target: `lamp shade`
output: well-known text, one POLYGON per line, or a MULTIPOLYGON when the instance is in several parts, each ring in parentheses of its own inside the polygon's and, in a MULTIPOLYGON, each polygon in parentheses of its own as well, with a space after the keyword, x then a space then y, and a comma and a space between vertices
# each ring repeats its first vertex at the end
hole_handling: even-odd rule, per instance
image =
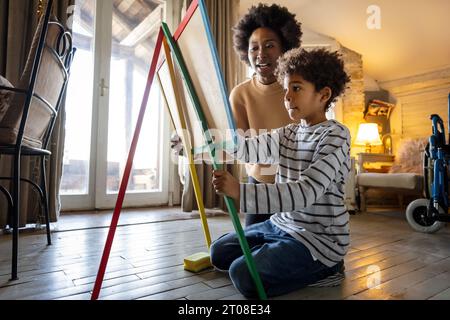
POLYGON ((360 123, 355 143, 356 145, 375 146, 383 145, 379 135, 378 129, 378 125, 375 123, 362 123, 361 125, 360 123))

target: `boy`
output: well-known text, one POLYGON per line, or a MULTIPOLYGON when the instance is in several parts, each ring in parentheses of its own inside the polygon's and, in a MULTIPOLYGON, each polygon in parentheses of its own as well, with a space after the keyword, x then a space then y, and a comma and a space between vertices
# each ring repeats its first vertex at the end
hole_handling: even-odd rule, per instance
MULTIPOLYGON (((278 81, 285 87, 285 107, 294 123, 270 133, 251 138, 238 137, 238 142, 233 153, 237 159, 250 163, 279 164, 275 184, 241 184, 229 173, 222 171, 214 172, 213 182, 216 192, 222 193, 240 202, 241 212, 254 214, 275 213, 268 221, 253 225, 245 229, 245 234, 268 296, 282 295, 308 285, 315 284, 341 270, 349 244, 349 215, 344 204, 344 184, 350 168, 350 134, 346 127, 334 120, 327 120, 325 114, 350 80, 337 53, 333 53, 320 49, 308 52, 298 48, 289 51, 279 59, 277 71, 278 81)), ((230 233, 216 240, 211 247, 211 261, 218 270, 228 270, 233 284, 245 297, 256 297, 257 293, 243 256, 236 234, 230 233)))

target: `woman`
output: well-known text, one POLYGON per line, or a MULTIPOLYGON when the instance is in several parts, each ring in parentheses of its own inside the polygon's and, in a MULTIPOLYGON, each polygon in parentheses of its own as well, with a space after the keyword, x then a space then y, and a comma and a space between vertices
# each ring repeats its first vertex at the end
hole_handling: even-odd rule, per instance
MULTIPOLYGON (((234 33, 233 37, 235 50, 241 59, 255 71, 252 78, 238 85, 231 91, 230 98, 231 105, 237 128, 243 131, 246 136, 254 136, 266 131, 279 128, 285 126, 291 122, 284 106, 284 91, 274 74, 278 58, 287 51, 300 46, 302 33, 300 24, 295 18, 295 14, 290 13, 287 8, 274 4, 270 6, 261 4, 250 8, 247 14, 243 16, 233 29, 234 33)), ((246 171, 249 177, 248 183, 273 183, 276 170, 276 166, 251 165, 246 163, 246 171)), ((270 215, 257 215, 247 214, 245 220, 246 227, 270 219, 270 215)))

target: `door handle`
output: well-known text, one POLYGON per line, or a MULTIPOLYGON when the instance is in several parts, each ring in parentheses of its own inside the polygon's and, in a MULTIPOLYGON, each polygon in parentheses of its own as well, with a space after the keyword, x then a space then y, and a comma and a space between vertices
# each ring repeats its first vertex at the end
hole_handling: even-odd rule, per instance
POLYGON ((105 96, 105 89, 109 89, 109 85, 108 87, 105 83, 105 79, 103 78, 102 78, 99 85, 101 93, 100 94, 102 97, 105 96))

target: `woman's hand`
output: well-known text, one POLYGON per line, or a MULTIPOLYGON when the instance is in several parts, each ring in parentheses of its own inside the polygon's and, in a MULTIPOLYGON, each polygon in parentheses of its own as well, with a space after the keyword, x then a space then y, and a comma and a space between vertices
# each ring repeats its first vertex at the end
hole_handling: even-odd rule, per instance
POLYGON ((240 186, 239 181, 228 172, 226 171, 213 171, 213 185, 216 192, 217 193, 223 194, 239 202, 240 198, 240 186))
POLYGON ((184 154, 183 146, 181 138, 178 136, 176 132, 175 131, 172 135, 170 140, 171 146, 170 146, 173 151, 174 151, 175 155, 179 156, 183 156, 184 154))

